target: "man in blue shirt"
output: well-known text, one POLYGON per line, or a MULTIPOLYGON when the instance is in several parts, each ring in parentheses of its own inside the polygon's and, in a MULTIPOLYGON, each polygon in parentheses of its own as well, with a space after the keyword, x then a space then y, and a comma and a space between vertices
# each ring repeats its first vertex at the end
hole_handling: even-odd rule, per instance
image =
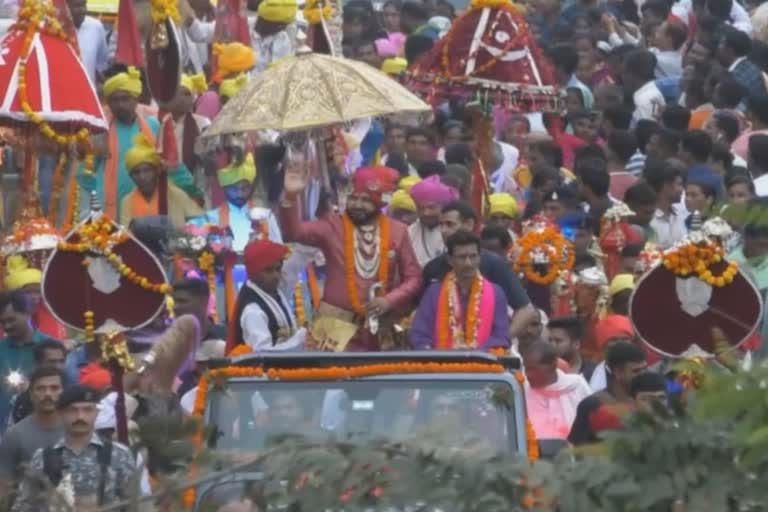
POLYGON ((13 371, 25 376, 35 367, 34 350, 35 345, 45 340, 51 339, 33 328, 31 322, 31 306, 26 294, 20 291, 15 291, 0 297, 0 324, 5 335, 0 341, 0 430, 4 431, 7 424, 7 417, 10 411, 10 403, 12 396, 19 391, 9 381, 8 377, 13 371))

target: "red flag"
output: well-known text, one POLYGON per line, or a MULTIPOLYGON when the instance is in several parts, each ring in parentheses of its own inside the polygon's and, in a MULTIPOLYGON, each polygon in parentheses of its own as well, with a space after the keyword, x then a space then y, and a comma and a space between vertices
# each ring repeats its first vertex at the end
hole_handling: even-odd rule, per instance
POLYGON ((144 53, 142 48, 142 44, 132 0, 120 0, 118 13, 117 46, 115 57, 115 61, 122 64, 139 68, 145 67, 144 53))

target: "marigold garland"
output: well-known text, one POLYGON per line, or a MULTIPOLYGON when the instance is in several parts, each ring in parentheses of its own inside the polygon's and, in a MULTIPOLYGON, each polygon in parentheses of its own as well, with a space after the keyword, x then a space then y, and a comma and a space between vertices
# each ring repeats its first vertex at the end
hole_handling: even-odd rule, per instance
POLYGON ((84 253, 89 252, 99 254, 106 258, 113 268, 129 281, 148 291, 164 294, 170 293, 172 289, 168 283, 153 283, 147 278, 139 274, 125 264, 120 256, 113 252, 113 249, 131 238, 125 230, 116 226, 108 216, 103 214, 90 222, 79 225, 75 233, 78 238, 78 242, 71 242, 63 241, 58 244, 58 249, 62 251, 84 253))
POLYGON ((697 243, 690 242, 671 249, 665 252, 662 258, 662 265, 679 277, 687 277, 694 275, 702 281, 714 287, 723 287, 732 283, 739 271, 738 264, 731 260, 721 274, 716 276, 712 270, 712 265, 722 262, 725 255, 724 247, 712 241, 706 241, 697 243))
POLYGON ((67 152, 61 152, 56 167, 54 171, 52 189, 48 207, 48 218, 51 224, 55 224, 58 217, 60 200, 65 182, 66 168, 69 161, 67 152))
MULTIPOLYGON (((209 250, 204 250, 198 257, 198 264, 200 271, 206 274, 209 291, 210 295, 215 297, 216 291, 215 255, 209 250)), ((215 307, 212 313, 213 322, 218 323, 218 313, 215 307)))
POLYGON ((531 230, 519 239, 520 253, 515 264, 515 270, 524 274, 528 281, 545 286, 553 283, 561 272, 572 269, 575 259, 572 245, 555 226, 548 226, 541 230, 531 230), (534 260, 536 255, 541 255, 546 262, 547 268, 547 273, 542 275, 533 267, 540 262, 534 260))
POLYGON ((95 337, 95 333, 94 312, 91 310, 86 310, 83 315, 84 317, 84 322, 85 338, 86 342, 90 342, 94 341, 95 337))
POLYGON ((300 328, 306 325, 306 315, 304 303, 303 290, 302 283, 298 281, 295 286, 294 293, 295 311, 297 324, 300 328))
POLYGON ((177 0, 150 0, 150 8, 152 20, 156 24, 163 23, 169 18, 178 23, 180 20, 180 14, 178 8, 178 4, 177 0))
POLYGON ((78 142, 82 143, 86 149, 84 160, 84 171, 88 174, 93 173, 94 163, 94 157, 90 140, 90 133, 88 128, 82 128, 73 134, 63 134, 57 131, 36 112, 32 108, 29 99, 26 78, 27 65, 33 41, 39 31, 53 36, 65 42, 71 46, 76 47, 76 42, 66 34, 57 18, 56 8, 53 3, 28 0, 20 10, 18 20, 14 27, 24 30, 25 34, 21 49, 17 73, 19 101, 22 110, 30 122, 37 126, 39 133, 63 147, 72 145, 78 142))
POLYGON ((447 349, 465 347, 477 348, 477 337, 479 325, 479 308, 483 285, 483 279, 479 272, 475 276, 470 291, 464 325, 462 326, 458 315, 460 307, 456 302, 458 293, 455 274, 451 271, 443 281, 438 301, 438 316, 439 320, 437 328, 437 347, 441 349, 447 349), (456 346, 450 346, 451 338, 456 346))
MULTIPOLYGON (((354 243, 355 229, 354 225, 347 215, 342 216, 344 231, 344 246, 346 286, 352 308, 355 313, 361 316, 365 316, 365 309, 360 299, 357 287, 357 273, 355 267, 354 243)), ((380 260, 378 272, 378 282, 382 284, 386 289, 388 283, 389 251, 389 218, 385 215, 379 215, 379 223, 378 227, 380 260)))
MULTIPOLYGON (((538 460, 540 456, 538 441, 530 418, 526 415, 526 437, 528 457, 530 461, 538 460)), ((518 371, 514 373, 517 382, 524 386, 525 382, 525 377, 522 371, 518 371)))

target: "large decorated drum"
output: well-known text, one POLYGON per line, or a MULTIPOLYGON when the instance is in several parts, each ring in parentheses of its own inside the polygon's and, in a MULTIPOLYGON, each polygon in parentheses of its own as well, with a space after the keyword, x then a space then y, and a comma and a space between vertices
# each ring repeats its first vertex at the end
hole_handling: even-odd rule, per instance
POLYGON ((716 345, 721 342, 714 331, 719 328, 732 348, 740 346, 755 332, 763 316, 762 298, 752 281, 739 269, 737 263, 726 261, 722 244, 723 223, 718 219, 707 223, 701 231, 694 232, 684 241, 664 253, 661 262, 641 278, 631 298, 630 316, 638 336, 654 350, 665 356, 677 358, 714 355, 724 348, 716 345))

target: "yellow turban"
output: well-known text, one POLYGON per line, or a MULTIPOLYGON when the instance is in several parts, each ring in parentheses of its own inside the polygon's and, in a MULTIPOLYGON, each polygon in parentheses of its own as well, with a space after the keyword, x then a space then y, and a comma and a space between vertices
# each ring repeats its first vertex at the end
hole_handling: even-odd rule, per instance
POLYGON ((382 64, 381 70, 385 73, 393 75, 399 75, 407 69, 408 63, 406 59, 400 58, 388 58, 383 61, 382 64))
POLYGON ((225 44, 214 44, 213 49, 213 53, 217 58, 217 73, 215 79, 218 82, 231 75, 245 72, 256 66, 256 54, 252 48, 239 42, 233 42, 225 44))
POLYGON ((142 133, 141 133, 134 138, 134 146, 128 150, 125 156, 125 164, 128 171, 131 172, 139 166, 143 164, 148 164, 156 166, 161 166, 161 158, 155 147, 149 139, 142 133))
POLYGON ((418 177, 414 176, 406 176, 399 181, 399 188, 409 194, 413 186, 422 180, 418 177))
POLYGON ((219 87, 219 95, 222 97, 231 98, 235 96, 239 91, 248 81, 247 75, 241 74, 235 78, 223 80, 219 87))
POLYGON ((633 290, 635 284, 633 275, 624 273, 625 274, 617 274, 610 283, 609 292, 611 296, 623 291, 628 290, 633 290))
POLYGON ((127 92, 136 97, 140 96, 143 90, 140 72, 134 67, 129 67, 127 71, 116 75, 107 80, 104 84, 103 88, 104 96, 108 98, 117 91, 122 91, 127 92))
POLYGON ((252 183, 255 179, 257 172, 253 154, 249 152, 239 166, 231 165, 218 170, 218 180, 221 187, 225 187, 236 184, 241 181, 245 181, 252 183))
POLYGON ((489 215, 500 214, 512 218, 516 216, 518 209, 517 203, 513 196, 507 193, 495 193, 490 195, 489 199, 490 205, 489 215))
POLYGON ((31 284, 40 284, 42 279, 42 272, 35 268, 30 267, 29 262, 22 255, 13 255, 8 257, 6 265, 7 269, 7 273, 5 279, 5 286, 7 290, 11 291, 19 289, 31 284))
POLYGON ((258 8, 258 17, 270 22, 284 24, 289 24, 295 21, 298 9, 298 5, 296 0, 262 0, 258 8))
POLYGON ((180 86, 185 88, 194 94, 200 94, 204 92, 208 89, 208 84, 204 74, 200 73, 200 74, 191 75, 183 74, 181 77, 180 86))
POLYGON ((414 201, 411 197, 409 193, 402 189, 396 191, 393 193, 389 207, 393 209, 405 210, 416 213, 416 205, 414 201))

